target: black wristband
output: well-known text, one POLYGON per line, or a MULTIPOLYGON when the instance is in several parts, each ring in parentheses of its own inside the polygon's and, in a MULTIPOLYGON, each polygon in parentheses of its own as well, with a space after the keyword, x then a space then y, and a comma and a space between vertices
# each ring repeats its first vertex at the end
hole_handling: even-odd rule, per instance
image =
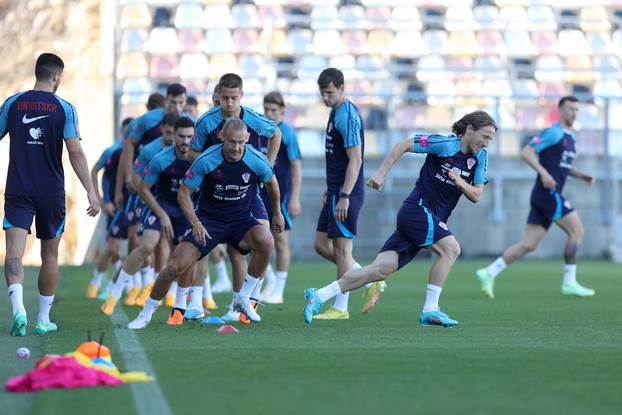
POLYGON ((350 195, 350 194, 344 192, 340 192, 339 196, 340 198, 349 199, 350 195))

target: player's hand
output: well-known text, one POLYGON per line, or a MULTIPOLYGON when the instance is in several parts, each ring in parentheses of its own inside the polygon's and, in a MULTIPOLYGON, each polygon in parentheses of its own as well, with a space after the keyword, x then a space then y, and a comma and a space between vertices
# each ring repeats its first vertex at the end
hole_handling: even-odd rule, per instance
POLYGON ((87 209, 87 214, 92 217, 95 217, 101 210, 101 208, 99 200, 97 196, 94 191, 91 191, 87 193, 88 203, 89 201, 89 206, 87 209))
POLYGON ((290 199, 287 206, 287 210, 289 214, 292 218, 295 218, 300 215, 301 211, 301 205, 299 200, 290 199))
POLYGON ((555 189, 555 188, 557 184, 556 182, 551 175, 547 172, 545 172, 545 174, 541 176, 541 180, 542 184, 545 189, 551 190, 555 189))
POLYGON ((115 206, 114 204, 110 202, 106 202, 103 207, 103 209, 104 213, 111 216, 114 214, 115 210, 115 206))
POLYGON ((164 238, 168 240, 172 240, 174 235, 171 221, 168 215, 163 215, 158 217, 159 221, 160 221, 161 233, 163 237, 164 238))
POLYGON ((205 228, 202 223, 199 222, 192 226, 192 231, 193 237, 200 245, 205 246, 207 241, 207 239, 212 239, 211 237, 205 228))
POLYGON ((381 173, 376 172, 373 176, 369 178, 366 184, 369 187, 379 192, 382 191, 384 185, 385 179, 384 175, 380 174, 381 173))
POLYGON ((596 180, 596 178, 595 177, 591 175, 585 174, 583 178, 583 179, 589 186, 593 186, 595 184, 596 180))
POLYGON ((463 182, 463 180, 459 173, 455 171, 452 169, 450 169, 447 174, 450 179, 458 186, 463 182))
POLYGON ((349 206, 349 199, 347 198, 339 198, 339 200, 337 203, 335 211, 335 217, 338 221, 343 222, 347 219, 348 210, 349 206))
POLYGON ((284 217, 283 216, 281 212, 274 212, 271 224, 271 229, 273 233, 280 233, 284 231, 285 227, 284 217))

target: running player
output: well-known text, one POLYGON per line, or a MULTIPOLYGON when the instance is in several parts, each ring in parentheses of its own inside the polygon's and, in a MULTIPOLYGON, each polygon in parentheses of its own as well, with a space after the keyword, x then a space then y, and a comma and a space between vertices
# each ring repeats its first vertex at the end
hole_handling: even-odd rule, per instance
MULTIPOLYGON (((452 326, 459 324, 441 311, 438 305, 439 298, 449 272, 460 253, 460 247, 446 223, 452 211, 463 194, 474 204, 480 200, 486 182, 487 152, 486 148, 495 135, 497 129, 495 121, 484 111, 476 111, 464 116, 452 126, 452 134, 448 136, 434 135, 415 135, 414 139, 407 139, 395 145, 386 157, 378 171, 368 181, 368 186, 379 191, 383 188, 385 178, 395 162, 406 152, 428 153, 420 172, 415 188, 404 202, 397 216, 397 229, 384 244, 373 263, 360 269, 354 269, 348 272, 340 279, 320 289, 310 288, 305 291, 306 305, 304 311, 305 321, 310 324, 314 315, 318 313, 323 303, 333 297, 360 287, 370 282, 381 281, 410 262, 422 248, 429 249, 438 255, 431 267, 425 302, 419 318, 420 323, 426 325, 430 324, 452 326)), ((367 306, 372 309, 375 303, 367 306)))
POLYGON ((258 183, 265 183, 275 207, 272 222, 273 231, 279 232, 283 229, 284 221, 279 206, 280 197, 277 182, 267 158, 248 144, 249 133, 246 124, 235 118, 227 120, 222 128, 222 144, 213 146, 197 158, 183 180, 179 190, 178 201, 183 214, 191 224, 183 240, 175 250, 169 263, 156 282, 150 296, 138 317, 127 326, 131 329, 141 329, 147 325, 172 281, 178 279, 202 257, 208 254, 217 244, 226 241, 243 252, 253 251, 253 256, 233 308, 255 322, 262 320, 250 304, 250 296, 264 273, 271 256, 274 240, 269 230, 252 216, 252 200, 258 183), (200 188, 200 197, 196 214, 191 194, 200 188))
MULTIPOLYGON (((283 304, 284 289, 286 282, 290 261, 290 256, 288 238, 288 231, 292 226, 292 221, 301 213, 301 208, 299 196, 302 176, 301 157, 296 134, 294 128, 284 121, 285 104, 283 97, 280 92, 274 91, 265 95, 263 105, 266 116, 275 122, 281 131, 282 137, 281 145, 274 166, 274 172, 278 182, 281 195, 281 210, 285 219, 285 227, 284 231, 275 235, 276 273, 272 272, 272 268, 269 264, 266 274, 266 286, 262 294, 262 302, 270 304, 283 304)), ((272 206, 266 191, 262 188, 261 195, 269 216, 271 218, 272 206)))
MULTIPOLYGON (((182 117, 178 119, 172 114, 167 114, 163 122, 163 128, 167 133, 167 140, 162 140, 162 145, 167 144, 169 127, 173 130, 174 146, 167 146, 155 155, 143 170, 142 181, 139 186, 139 191, 148 207, 143 221, 144 231, 139 246, 130 252, 121 269, 118 280, 101 308, 102 313, 108 315, 112 314, 121 295, 124 286, 138 274, 141 266, 154 251, 161 238, 178 243, 173 237, 171 228, 177 233, 185 231, 185 223, 178 209, 176 199, 179 182, 190 165, 186 158, 190 140, 194 134, 194 124, 188 117, 182 117), (154 185, 154 193, 150 190, 154 185), (172 122, 173 126, 168 125, 172 122)), ((160 143, 158 139, 147 146, 141 153, 141 157, 150 152, 149 146, 156 146, 160 143)))
MULTIPOLYGON (((249 144, 259 151, 267 155, 268 161, 273 165, 278 153, 281 141, 281 133, 275 123, 247 107, 242 106, 240 102, 243 95, 243 80, 237 75, 229 72, 221 77, 218 84, 219 90, 218 97, 220 105, 211 109, 201 116, 197 122, 197 129, 195 139, 192 144, 195 157, 212 146, 221 143, 220 132, 227 118, 238 118, 245 122, 249 130, 249 144)), ((246 260, 238 251, 229 247, 228 251, 233 270, 233 304, 246 273, 246 260)), ((258 190, 252 200, 253 204, 253 216, 269 229, 268 216, 258 190)), ((236 321, 240 317, 231 309, 222 319, 236 321)), ((252 296, 253 300, 258 300, 261 287, 259 284, 252 296)), ((264 284, 262 279, 260 284, 264 284)))
POLYGON ((493 289, 496 277, 509 265, 536 249, 546 234, 552 223, 557 224, 568 236, 564 251, 565 263, 561 291, 563 295, 590 297, 596 294, 594 290, 580 285, 576 279, 576 256, 584 234, 583 226, 577 213, 570 202, 561 195, 568 176, 578 178, 593 186, 595 178, 572 167, 576 154, 574 134, 572 130, 579 108, 578 98, 571 96, 566 96, 561 98, 558 104, 560 121, 533 138, 522 150, 522 156, 526 163, 538 173, 530 198, 531 210, 528 217, 523 239, 505 250, 503 254, 487 267, 477 271, 476 276, 480 282, 483 293, 490 298, 494 298, 493 289))
MULTIPOLYGON (((324 195, 324 204, 318 220, 315 239, 315 250, 321 256, 337 265, 337 279, 341 278, 347 271, 361 266, 352 257, 353 240, 356 236, 358 216, 364 201, 364 177, 363 166, 364 144, 364 127, 357 107, 344 96, 344 75, 339 69, 327 68, 321 72, 317 81, 324 104, 331 109, 326 131, 325 145, 327 189, 324 195)), ((329 310, 314 317, 321 320, 349 319, 348 304, 349 292, 344 292, 336 297, 334 304, 329 310)), ((365 293, 366 297, 385 288, 378 283, 369 286, 365 293)))
POLYGON ((37 59, 35 67, 35 83, 32 90, 18 93, 8 98, 0 108, 0 139, 8 133, 10 138, 9 162, 5 195, 3 228, 6 233, 6 254, 4 268, 13 319, 11 336, 26 336, 27 316, 23 301, 23 288, 24 274, 22 262, 27 237, 34 217, 37 231, 37 238, 41 240, 41 265, 38 278, 39 296, 39 313, 34 331, 41 335, 58 329, 50 320, 49 315, 58 279, 58 246, 65 227, 65 202, 64 173, 62 161, 63 141, 67 149, 71 165, 86 191, 89 205, 87 215, 94 217, 100 212, 100 203, 91 182, 86 158, 81 148, 76 109, 68 102, 55 95, 63 76, 64 64, 59 56, 49 53, 42 53, 37 59))
MULTIPOLYGON (((86 293, 86 298, 96 298, 106 271, 113 260, 118 260, 120 253, 121 239, 127 239, 127 226, 123 227, 125 220, 123 211, 119 209, 115 209, 114 198, 115 183, 119 157, 123 147, 122 142, 118 141, 105 150, 91 170, 91 178, 96 193, 106 215, 106 245, 104 250, 99 257, 93 272, 93 276, 87 288, 86 293), (98 172, 103 169, 102 183, 103 199, 99 190, 98 172), (111 225, 117 231, 110 234, 111 225)), ((126 131, 133 118, 125 118, 121 125, 121 137, 125 136, 126 131)))

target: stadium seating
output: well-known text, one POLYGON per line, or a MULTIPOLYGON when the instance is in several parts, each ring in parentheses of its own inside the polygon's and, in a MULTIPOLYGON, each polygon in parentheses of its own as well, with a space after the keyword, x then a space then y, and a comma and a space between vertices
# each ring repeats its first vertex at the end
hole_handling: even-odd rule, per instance
MULTIPOLYGON (((575 91, 587 99, 622 98, 620 78, 622 46, 622 2, 610 0, 592 2, 509 0, 464 1, 416 0, 374 0, 352 1, 328 0, 266 0, 244 1, 222 0, 133 0, 120 3, 117 76, 122 105, 132 105, 155 87, 179 78, 203 100, 209 103, 214 80, 226 72, 239 72, 247 81, 247 95, 255 104, 267 89, 278 87, 285 93, 293 118, 307 128, 322 128, 325 119, 308 111, 307 106, 318 103, 316 77, 328 65, 336 65, 346 73, 348 91, 364 112, 380 103, 391 127, 406 130, 449 122, 457 109, 495 105, 502 126, 538 128, 546 124, 548 118, 536 114, 537 105, 553 105, 556 96, 575 91), (432 105, 439 115, 425 108, 424 103, 432 105), (511 105, 504 100, 515 99, 511 105)), ((591 108, 581 115, 583 125, 596 126, 604 116, 591 108)), ((513 141, 502 151, 510 151, 517 146, 513 141)), ((306 136, 317 137, 309 129, 306 136)))

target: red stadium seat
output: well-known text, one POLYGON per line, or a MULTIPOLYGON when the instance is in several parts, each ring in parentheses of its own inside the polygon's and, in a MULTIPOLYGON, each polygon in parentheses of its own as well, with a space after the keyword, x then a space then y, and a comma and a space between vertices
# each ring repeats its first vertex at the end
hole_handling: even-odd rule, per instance
POLYGON ((153 78, 179 78, 179 65, 178 60, 176 55, 167 54, 169 55, 156 55, 152 56, 150 67, 150 76, 153 78))

